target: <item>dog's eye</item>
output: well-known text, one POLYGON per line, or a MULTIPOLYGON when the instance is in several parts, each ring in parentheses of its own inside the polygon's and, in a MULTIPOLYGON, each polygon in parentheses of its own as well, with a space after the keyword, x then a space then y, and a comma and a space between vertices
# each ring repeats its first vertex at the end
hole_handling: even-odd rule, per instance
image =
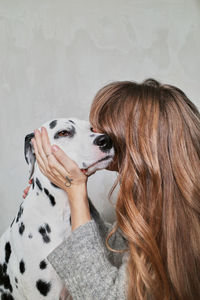
POLYGON ((71 128, 64 129, 57 132, 56 133, 54 136, 54 139, 59 139, 61 137, 65 137, 72 138, 76 133, 76 131, 73 125, 71 128))
POLYGON ((66 137, 66 136, 70 135, 70 132, 66 130, 61 130, 63 131, 58 132, 58 136, 62 137, 66 137))
POLYGON ((55 132, 57 133, 54 135, 54 139, 57 139, 65 137, 70 138, 71 138, 76 134, 76 130, 74 126, 72 126, 72 127, 55 132))

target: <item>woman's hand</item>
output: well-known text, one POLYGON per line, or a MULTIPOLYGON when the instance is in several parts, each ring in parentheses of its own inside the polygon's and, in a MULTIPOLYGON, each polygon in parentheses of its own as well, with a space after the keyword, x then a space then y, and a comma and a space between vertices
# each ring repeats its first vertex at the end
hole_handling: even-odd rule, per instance
MULTIPOLYGON (((25 199, 27 195, 30 188, 30 185, 28 187, 27 186, 25 190, 24 188, 24 190, 23 193, 24 191, 23 198, 25 199)), ((33 184, 32 183, 32 179, 30 179, 29 182, 29 184, 33 184)))
POLYGON ((49 180, 62 189, 67 192, 71 212, 72 230, 76 229, 79 226, 91 220, 87 192, 87 176, 81 171, 76 163, 68 157, 66 153, 60 148, 56 145, 51 146, 46 128, 42 127, 41 132, 37 129, 34 132, 36 137, 31 140, 33 145, 38 165, 41 171, 49 180))
POLYGON ((31 140, 33 144, 37 161, 41 172, 52 182, 59 187, 66 191, 68 195, 75 193, 76 195, 76 190, 81 186, 85 185, 87 181, 87 176, 81 171, 76 163, 68 157, 66 153, 60 148, 56 145, 51 146, 46 128, 42 127, 41 132, 37 129, 34 132, 36 137, 31 140))

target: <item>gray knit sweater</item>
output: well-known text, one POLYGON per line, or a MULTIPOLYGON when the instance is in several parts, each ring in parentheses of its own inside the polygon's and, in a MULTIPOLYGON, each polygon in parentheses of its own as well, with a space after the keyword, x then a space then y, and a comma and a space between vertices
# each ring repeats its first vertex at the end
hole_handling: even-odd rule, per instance
MULTIPOLYGON (((71 233, 70 236, 66 237, 65 241, 56 248, 53 252, 49 254, 48 259, 58 274, 65 282, 67 289, 74 300, 108 300, 127 299, 127 276, 126 271, 128 256, 128 251, 122 254, 109 251, 105 245, 105 241, 107 234, 113 226, 103 221, 101 217, 89 199, 91 217, 93 218, 88 222, 80 226, 71 233)), ((128 244, 121 231, 119 230, 109 239, 109 245, 115 249, 123 249, 127 248, 128 244)))

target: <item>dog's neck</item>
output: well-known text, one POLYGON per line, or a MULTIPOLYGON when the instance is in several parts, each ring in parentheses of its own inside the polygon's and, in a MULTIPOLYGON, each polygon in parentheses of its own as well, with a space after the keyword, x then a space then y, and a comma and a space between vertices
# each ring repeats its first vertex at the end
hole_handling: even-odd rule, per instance
POLYGON ((41 193, 45 194, 50 199, 52 206, 56 205, 54 203, 54 200, 58 206, 62 206, 68 204, 68 202, 67 193, 62 189, 56 186, 45 176, 41 172, 39 168, 37 163, 35 163, 35 169, 32 178, 33 179, 32 186, 30 193, 36 193, 37 195, 41 193))
POLYGON ((33 180, 29 191, 27 196, 23 202, 21 208, 22 212, 26 211, 25 217, 30 216, 29 225, 30 230, 39 224, 42 226, 47 223, 51 229, 53 228, 54 235, 52 238, 55 244, 59 245, 63 241, 63 237, 71 232, 70 221, 70 207, 68 199, 67 194, 64 190, 56 187, 52 185, 48 178, 41 173, 39 168, 36 163, 32 178, 33 180))

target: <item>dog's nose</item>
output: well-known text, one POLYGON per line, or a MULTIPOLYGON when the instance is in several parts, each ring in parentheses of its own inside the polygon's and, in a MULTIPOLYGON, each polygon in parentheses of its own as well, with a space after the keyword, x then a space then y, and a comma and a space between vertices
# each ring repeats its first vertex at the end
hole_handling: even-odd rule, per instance
POLYGON ((101 135, 95 138, 94 143, 93 141, 94 145, 95 145, 99 146, 101 151, 106 152, 112 148, 113 144, 111 139, 108 135, 102 134, 104 135, 101 135))

